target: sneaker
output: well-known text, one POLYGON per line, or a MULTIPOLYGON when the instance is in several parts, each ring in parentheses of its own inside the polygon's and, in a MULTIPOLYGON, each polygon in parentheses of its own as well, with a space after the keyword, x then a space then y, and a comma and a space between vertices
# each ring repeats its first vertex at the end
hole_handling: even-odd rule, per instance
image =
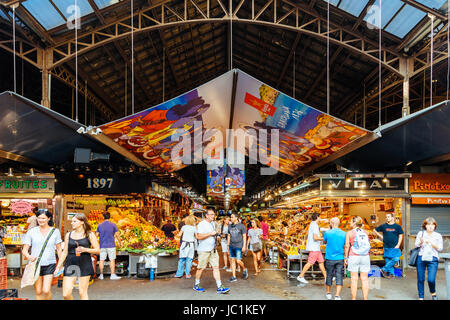
POLYGON ((190 279, 191 277, 191 275, 189 274, 185 276, 187 278, 185 279, 190 279))
POLYGON ((327 293, 326 296, 327 300, 331 300, 332 298, 332 297, 331 293, 327 293))
POLYGON ((246 268, 243 272, 243 279, 248 279, 248 271, 246 268))
POLYGON ((179 276, 175 274, 174 277, 175 278, 182 278, 182 276, 179 276))
POLYGON ((225 266, 221 269, 226 270, 229 268, 226 266, 225 266))
POLYGON ((334 300, 342 300, 340 296, 335 296, 334 300))
POLYGON ((232 270, 233 269, 230 268, 226 269, 226 272, 232 272, 232 270))
POLYGON ((438 300, 438 299, 437 295, 432 295, 432 300, 438 300))
POLYGON ((388 274, 390 273, 388 273, 382 269, 380 269, 381 275, 385 278, 390 278, 392 277, 388 274))
POLYGON ((227 281, 232 282, 236 282, 237 280, 237 278, 236 277, 232 277, 227 281))
POLYGON ((217 294, 225 294, 229 292, 230 290, 231 289, 227 288, 222 285, 217 289, 217 294))
POLYGON ((298 276, 297 279, 300 283, 306 284, 310 283, 303 277, 298 276))
POLYGON ((117 274, 113 274, 110 276, 110 280, 118 280, 122 278, 116 275, 117 274))
POLYGON ((196 262, 192 262, 191 265, 193 266, 197 266, 197 263, 196 262))
POLYGON ((100 274, 98 278, 99 280, 103 280, 104 278, 103 274, 100 274))
POLYGON ((205 292, 205 289, 199 285, 194 285, 193 290, 194 290, 198 292, 205 292))

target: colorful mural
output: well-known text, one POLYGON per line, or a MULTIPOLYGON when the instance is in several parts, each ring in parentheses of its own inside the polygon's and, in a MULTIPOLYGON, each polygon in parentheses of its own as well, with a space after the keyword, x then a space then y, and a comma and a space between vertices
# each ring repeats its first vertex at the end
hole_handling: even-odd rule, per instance
POLYGON ((367 131, 317 110, 290 97, 272 88, 244 73, 239 70, 236 92, 236 103, 233 118, 233 128, 241 128, 249 135, 253 137, 251 144, 245 151, 247 155, 252 156, 249 151, 253 148, 262 149, 262 153, 268 155, 265 162, 258 158, 259 162, 273 167, 278 164, 278 170, 289 175, 293 175, 305 166, 316 163, 341 149, 348 144, 366 135, 367 131), (271 145, 271 129, 279 129, 279 153, 273 155, 271 145), (260 129, 267 129, 267 144, 265 148, 254 134, 260 129))

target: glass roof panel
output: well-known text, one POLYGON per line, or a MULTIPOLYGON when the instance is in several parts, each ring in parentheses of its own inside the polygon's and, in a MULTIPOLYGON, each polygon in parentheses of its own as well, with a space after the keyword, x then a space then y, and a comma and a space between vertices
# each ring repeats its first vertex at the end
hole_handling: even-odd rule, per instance
POLYGON ((0 10, 0 17, 5 19, 5 20, 9 21, 9 19, 8 18, 2 10, 0 10))
POLYGON ((325 2, 329 2, 331 4, 335 6, 339 3, 340 0, 333 0, 327 1, 329 0, 324 0, 325 2))
MULTIPOLYGON (((382 4, 382 13, 381 11, 382 17, 381 16, 382 23, 382 27, 383 29, 386 25, 404 4, 401 0, 391 0, 389 1, 383 1, 382 4)), ((378 18, 377 16, 379 13, 374 10, 369 9, 366 16, 365 15, 364 21, 371 23, 373 25, 377 25, 378 18)), ((378 8, 380 5, 380 0, 376 0, 374 3, 374 8, 378 8)))
POLYGON ((369 0, 342 0, 340 4, 339 3, 339 8, 353 15, 358 16, 359 16, 367 4, 369 0))
POLYGON ((402 38, 418 24, 426 15, 426 13, 407 4, 387 27, 386 31, 391 33, 401 38, 402 38))
POLYGON ((417 2, 422 4, 430 8, 438 10, 442 8, 447 1, 448 0, 416 0, 417 2))
MULTIPOLYGON (((67 19, 68 18, 70 17, 74 14, 73 9, 69 9, 75 4, 75 0, 53 0, 53 2, 67 19)), ((80 9, 80 15, 83 16, 93 12, 93 8, 92 8, 87 0, 77 0, 77 5, 80 9)))
POLYGON ((119 2, 119 0, 94 0, 99 9, 102 9, 109 6, 119 2))
POLYGON ((30 13, 44 28, 48 30, 63 24, 65 23, 65 21, 49 1, 45 0, 46 1, 40 0, 29 0, 21 3, 30 13))

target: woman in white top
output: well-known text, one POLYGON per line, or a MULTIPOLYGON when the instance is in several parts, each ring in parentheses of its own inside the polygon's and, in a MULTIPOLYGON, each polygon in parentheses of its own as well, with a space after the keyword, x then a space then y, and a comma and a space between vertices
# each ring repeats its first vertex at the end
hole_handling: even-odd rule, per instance
POLYGON ((252 251, 254 264, 255 268, 255 274, 253 275, 257 275, 262 271, 260 266, 262 258, 262 243, 261 241, 263 233, 260 227, 260 222, 256 219, 251 219, 251 229, 248 230, 248 234, 249 240, 248 242, 249 250, 252 251))
POLYGON ((51 227, 53 225, 52 221, 52 214, 46 209, 39 209, 36 213, 38 226, 29 230, 24 237, 22 253, 26 259, 32 262, 37 260, 44 244, 48 236, 52 233, 48 240, 40 261, 40 276, 34 285, 35 289, 36 300, 52 300, 51 285, 56 266, 56 262, 55 249, 60 259, 62 255, 61 241, 62 243, 61 235, 59 230, 51 227), (28 252, 31 246, 31 254, 28 252))
POLYGON ((435 285, 438 266, 439 256, 438 252, 443 250, 443 239, 440 233, 436 233, 437 224, 434 218, 429 217, 422 222, 422 230, 417 235, 415 243, 415 246, 420 248, 419 254, 417 260, 417 281, 419 300, 424 300, 424 294, 425 272, 428 268, 428 279, 427 279, 430 292, 433 300, 438 300, 436 293, 436 289, 435 285))
POLYGON ((196 230, 195 225, 195 216, 189 216, 185 218, 185 225, 181 229, 178 235, 181 240, 179 254, 178 268, 175 277, 180 279, 186 273, 186 279, 192 278, 190 272, 195 250, 195 234, 196 230))
POLYGON ((224 261, 224 265, 223 270, 226 270, 227 272, 231 272, 231 268, 230 264, 228 244, 227 242, 227 238, 228 230, 230 222, 230 218, 229 216, 225 216, 222 221, 222 223, 220 229, 221 245, 223 256, 224 261))

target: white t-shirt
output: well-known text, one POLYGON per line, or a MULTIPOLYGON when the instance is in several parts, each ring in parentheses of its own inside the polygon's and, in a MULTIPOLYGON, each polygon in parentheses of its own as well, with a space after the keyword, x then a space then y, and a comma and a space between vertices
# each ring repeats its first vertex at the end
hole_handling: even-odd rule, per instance
POLYGON ((429 240, 427 241, 431 242, 439 248, 437 250, 433 248, 431 244, 427 244, 427 245, 424 244, 420 247, 419 256, 423 256, 425 251, 426 250, 431 253, 433 257, 435 257, 439 259, 439 256, 438 251, 442 251, 443 249, 443 239, 441 234, 437 232, 433 232, 430 236, 426 231, 420 231, 417 235, 416 237, 415 246, 418 247, 420 246, 420 239, 423 237, 424 240, 429 240))
POLYGON ((248 235, 250 240, 250 244, 258 243, 262 242, 261 241, 259 237, 261 235, 262 237, 263 233, 261 228, 253 229, 253 228, 248 230, 248 235))
MULTIPOLYGON (((213 250, 215 246, 215 238, 216 237, 212 236, 202 240, 198 240, 198 244, 197 251, 200 252, 200 251, 205 252, 209 252, 213 250)), ((204 234, 209 233, 215 231, 215 226, 211 223, 205 220, 202 220, 197 226, 197 234, 204 234)))
POLYGON ((316 251, 314 252, 320 251, 320 246, 321 242, 319 241, 314 240, 313 234, 314 235, 315 234, 318 236, 320 236, 319 226, 318 226, 317 222, 313 221, 310 224, 309 229, 308 236, 307 240, 306 251, 316 251))
MULTIPOLYGON (((38 258, 41 251, 43 245, 49 233, 44 237, 40 231, 40 227, 34 227, 27 232, 23 240, 23 244, 31 245, 31 256, 38 258)), ((61 235, 59 229, 55 229, 51 237, 48 241, 45 249, 41 258, 40 266, 47 266, 56 263, 56 254, 55 256, 56 245, 62 242, 61 235)), ((49 232, 51 232, 51 228, 49 232)))

